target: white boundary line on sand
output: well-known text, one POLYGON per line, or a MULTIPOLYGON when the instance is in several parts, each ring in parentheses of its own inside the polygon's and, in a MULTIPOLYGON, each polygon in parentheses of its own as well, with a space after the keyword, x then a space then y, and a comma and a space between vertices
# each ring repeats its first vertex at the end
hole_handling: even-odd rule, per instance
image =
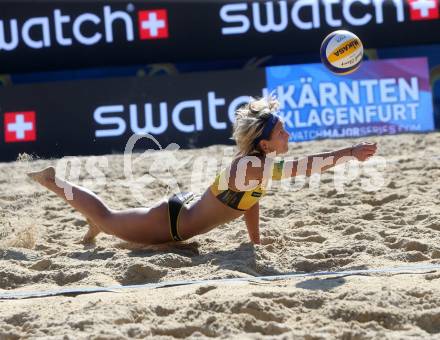
POLYGON ((425 265, 416 265, 393 267, 389 267, 374 269, 367 269, 343 271, 329 271, 306 273, 294 273, 269 276, 260 276, 240 278, 215 279, 209 280, 190 280, 168 281, 156 283, 133 285, 119 285, 104 287, 82 287, 59 289, 40 291, 8 291, 0 293, 0 300, 7 300, 31 298, 45 297, 61 295, 75 295, 102 292, 116 292, 120 290, 127 289, 158 288, 186 285, 199 285, 219 283, 240 283, 264 281, 269 281, 284 280, 293 278, 308 277, 333 276, 361 275, 379 273, 415 274, 419 271, 424 270, 440 270, 440 264, 429 264, 425 265))

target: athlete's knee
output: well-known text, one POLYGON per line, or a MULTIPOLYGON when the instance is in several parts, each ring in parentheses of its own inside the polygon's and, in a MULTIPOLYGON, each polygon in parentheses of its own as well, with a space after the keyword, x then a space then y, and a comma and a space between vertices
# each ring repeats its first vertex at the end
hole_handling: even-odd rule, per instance
POLYGON ((103 229, 111 224, 111 222, 114 218, 115 214, 115 211, 114 211, 105 206, 100 209, 99 210, 94 217, 94 219, 98 225, 102 226, 103 229))

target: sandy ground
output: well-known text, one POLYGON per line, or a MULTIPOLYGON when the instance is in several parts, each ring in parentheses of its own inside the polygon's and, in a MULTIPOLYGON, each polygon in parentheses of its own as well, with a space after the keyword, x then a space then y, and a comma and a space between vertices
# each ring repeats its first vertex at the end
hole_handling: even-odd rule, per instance
MULTIPOLYGON (((0 291, 39 290, 71 287, 121 285, 162 282, 173 280, 230 278, 288 273, 379 268, 405 265, 440 264, 440 133, 365 138, 379 143, 378 158, 362 164, 350 163, 310 180, 300 189, 299 179, 288 191, 275 184, 260 204, 260 225, 263 245, 250 245, 242 218, 180 244, 149 247, 122 242, 109 235, 99 235, 95 244, 85 245, 78 243, 87 229, 86 220, 57 197, 25 177, 27 171, 50 165, 61 167, 61 160, 22 160, 0 165, 0 291)), ((0 339, 38 338, 65 339, 91 339, 214 337, 224 338, 365 339, 440 338, 440 271, 415 273, 307 277, 264 283, 225 284, 213 283, 198 285, 19 300, 0 300, 0 339)), ((125 178, 122 155, 67 158, 81 167, 70 170, 69 179, 94 190, 114 209, 151 205, 169 195, 167 184, 148 176, 148 172, 160 177, 167 174, 156 165, 157 152, 150 152, 133 162, 133 178, 125 178), (93 161, 100 165, 97 171, 93 170, 93 161), (140 182, 145 185, 133 191, 140 182)), ((202 192, 213 179, 228 148, 222 145, 195 150, 180 150, 173 154, 180 165, 172 171, 181 189, 202 192), (203 167, 202 157, 217 161, 218 167, 203 167)), ((290 145, 289 158, 345 147, 358 140, 317 141, 290 145)))

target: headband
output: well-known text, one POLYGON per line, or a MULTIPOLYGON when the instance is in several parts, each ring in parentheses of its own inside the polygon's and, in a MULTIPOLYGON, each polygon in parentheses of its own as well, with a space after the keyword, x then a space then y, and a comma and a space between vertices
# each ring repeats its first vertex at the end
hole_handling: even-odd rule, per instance
POLYGON ((264 127, 262 132, 260 136, 257 137, 254 141, 254 146, 256 147, 261 140, 267 140, 270 138, 270 134, 278 121, 279 121, 279 117, 277 115, 270 113, 269 117, 265 120, 264 127))

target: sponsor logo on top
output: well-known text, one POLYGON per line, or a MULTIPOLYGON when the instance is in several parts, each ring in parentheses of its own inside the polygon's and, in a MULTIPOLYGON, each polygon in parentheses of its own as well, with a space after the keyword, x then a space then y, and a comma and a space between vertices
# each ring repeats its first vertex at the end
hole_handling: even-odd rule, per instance
POLYGON ((439 18, 439 5, 437 0, 398 0, 388 1, 366 0, 359 1, 347 0, 288 1, 284 0, 263 2, 259 1, 247 2, 239 2, 223 5, 220 9, 219 15, 223 23, 221 29, 222 35, 235 35, 244 34, 250 31, 255 31, 260 33, 281 32, 293 26, 301 30, 320 29, 322 25, 336 28, 346 26, 362 26, 374 24, 393 23, 403 23, 407 21, 431 20, 439 18), (384 17, 385 8, 389 9, 390 16, 384 17), (409 17, 406 9, 409 8, 409 17), (358 9, 362 9, 361 14, 358 9))
POLYGON ((410 9, 410 19, 414 21, 423 20, 431 20, 439 18, 439 5, 437 0, 408 0, 410 9))
POLYGON ((128 42, 135 41, 135 29, 138 29, 139 40, 164 39, 169 38, 168 13, 166 9, 143 10, 136 11, 130 10, 114 10, 109 6, 104 6, 99 13, 83 13, 77 16, 73 16, 60 9, 54 9, 50 15, 30 18, 23 20, 15 18, 4 19, 0 13, 0 51, 12 51, 23 46, 33 49, 49 48, 53 46, 65 46, 82 45, 91 46, 100 43, 112 44, 115 39, 115 32, 120 29, 119 35, 128 42), (85 32, 87 27, 89 31, 85 32))
POLYGON ((163 9, 161 10, 152 10, 140 11, 138 12, 139 32, 141 40, 152 39, 161 39, 168 38, 168 24, 167 11, 163 9))

